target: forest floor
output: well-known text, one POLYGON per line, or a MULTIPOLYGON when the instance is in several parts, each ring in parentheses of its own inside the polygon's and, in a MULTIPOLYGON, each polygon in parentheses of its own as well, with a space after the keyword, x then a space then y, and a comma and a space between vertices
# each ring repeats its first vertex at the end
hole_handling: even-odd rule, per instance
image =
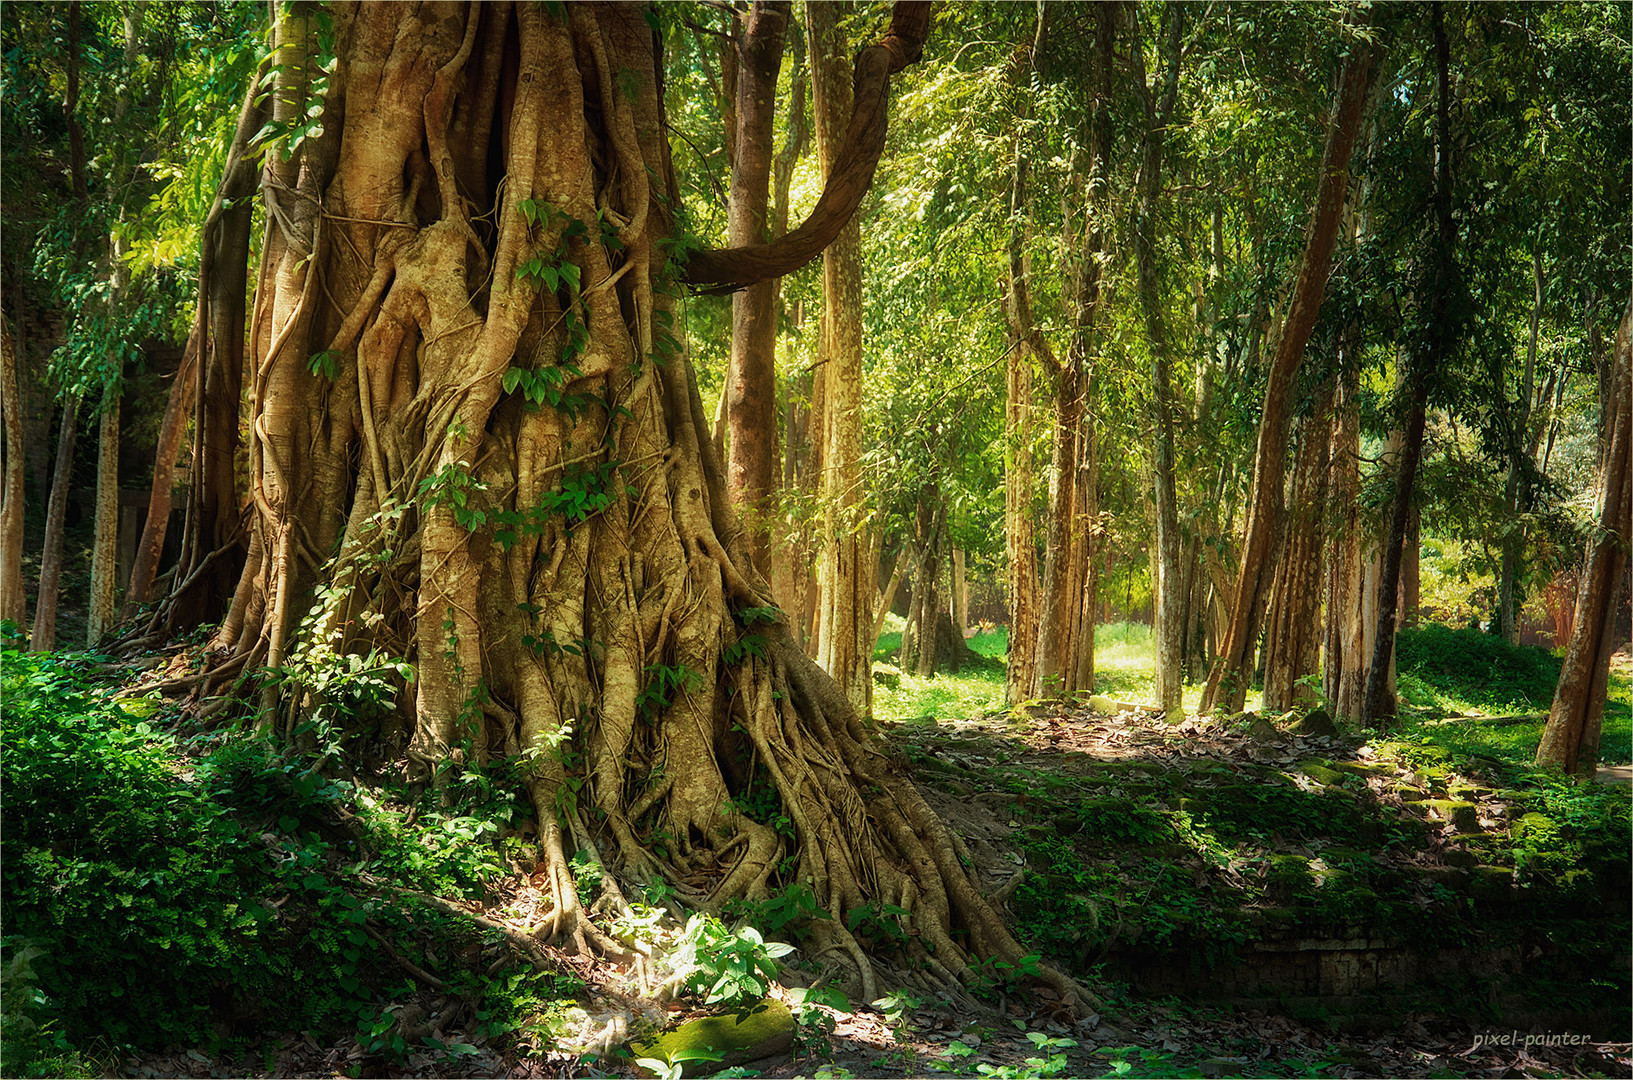
MULTIPOLYGON (((983 890, 1007 911, 1022 941, 1099 996, 1089 1014, 1072 1016, 1013 970, 985 971, 967 996, 931 992, 885 962, 877 1002, 801 1003, 798 989, 828 976, 795 953, 770 992, 799 1018, 793 1044, 734 1073, 770 1077, 1380 1077, 1627 1076, 1630 912, 1629 799, 1622 784, 1574 785, 1529 771, 1541 719, 1535 698, 1506 692, 1479 702, 1474 684, 1406 668, 1405 690, 1420 702, 1397 730, 1372 734, 1251 716, 1169 724, 1141 701, 1148 640, 1137 626, 1108 631, 1101 670, 1114 699, 999 709, 986 694, 1002 681, 1000 632, 972 642, 989 659, 961 674, 882 687, 879 733, 956 834, 983 890), (1342 995, 1284 964, 1253 980, 1265 940, 1387 937, 1391 950, 1441 958, 1416 992, 1395 994, 1382 978, 1342 995)), ((302 787, 283 757, 206 733, 165 735, 141 718, 162 705, 127 688, 95 699, 121 755, 157 753, 163 773, 221 794, 198 794, 200 813, 242 815, 251 857, 262 843, 312 861, 285 911, 340 912, 385 872, 341 859, 333 826, 361 814, 384 854, 414 888, 434 889, 447 911, 374 908, 368 928, 394 935, 402 951, 368 969, 377 994, 362 1023, 416 1034, 394 1054, 358 1031, 287 1030, 253 1009, 189 1043, 146 1051, 88 1049, 73 1076, 636 1076, 628 1050, 586 1054, 558 1036, 573 1000, 633 1031, 690 1019, 705 1009, 632 999, 626 970, 546 949, 547 974, 520 969, 495 927, 525 928, 538 888, 507 838, 497 849, 438 836, 477 826, 489 803, 415 821, 391 792, 302 787), (437 991, 423 977, 426 967, 450 983, 437 991), (453 912, 489 920, 481 932, 453 912), (278 795, 294 775, 297 798, 278 795)), ((1629 660, 1619 656, 1605 727, 1605 756, 1613 770, 1629 761, 1629 660)), ((34 686, 105 666, 64 657, 30 677, 34 686)))
MULTIPOLYGON (((1159 956, 1224 908, 1203 901, 1234 891, 1252 915, 1271 901, 1254 887, 1275 871, 1272 850, 1312 855, 1318 872, 1341 861, 1339 840, 1355 841, 1331 806, 1357 803, 1402 828, 1369 854, 1389 872, 1413 871, 1441 880, 1469 862, 1448 855, 1487 843, 1502 848, 1530 797, 1442 765, 1433 745, 1186 721, 1172 726, 1142 709, 1111 714, 1057 705, 953 721, 888 723, 880 731, 914 764, 917 782, 966 844, 986 890, 1010 896, 1023 935, 1063 914, 1027 894, 1025 879, 1060 891, 1058 834, 1107 826, 1122 812, 1127 841, 1067 867, 1082 888, 1109 881, 1108 895, 1146 888, 1138 904, 1102 900, 1094 918, 1159 956), (1267 829, 1231 832, 1228 793, 1250 785, 1281 795, 1255 807, 1267 829), (1165 864, 1204 885, 1160 913, 1148 894, 1165 864), (1469 798, 1476 820, 1444 821, 1413 811, 1429 796, 1449 791, 1469 798), (1184 846, 1174 834, 1139 836, 1140 827, 1168 828, 1183 811, 1224 838, 1184 846), (1209 791, 1222 796, 1206 810, 1190 800, 1209 791), (1194 924, 1177 927, 1189 902, 1194 924), (1061 816, 1062 806, 1075 806, 1076 823, 1061 816)), ((983 999, 936 1000, 910 992, 872 1007, 836 1009, 808 1006, 796 1051, 753 1063, 736 1075, 833 1077, 1262 1076, 1397 1077, 1624 1076, 1633 1071, 1633 1047, 1544 1021, 1523 1027, 1417 1008, 1385 1016, 1296 1015, 1263 1002, 1197 1001, 1136 990, 1108 963, 1082 964, 1084 951, 1127 955, 1129 948, 1101 936, 1066 962, 1103 997, 1095 1013, 1077 1019, 1059 1012, 1058 1002, 995 985, 983 999)), ((308 1034, 273 1036, 236 1059, 220 1060, 194 1049, 126 1058, 118 1072, 125 1076, 634 1076, 633 1066, 614 1057, 588 1061, 558 1054, 519 1055, 466 1030, 442 1031, 477 1051, 459 1060, 424 1050, 388 1065, 347 1038, 325 1043, 308 1034)), ((625 979, 617 967, 596 964, 580 969, 590 987, 617 992, 625 979)), ((794 965, 772 995, 783 1000, 814 974, 794 965)), ((1067 953, 1083 928, 1067 928, 1050 952, 1067 953)), ((1472 905, 1456 899, 1439 916, 1472 918, 1472 905)), ((1626 930, 1626 895, 1615 891, 1613 904, 1626 930)), ((1624 981, 1608 1002, 1625 1007, 1624 981)), ((504 904, 496 900, 486 914, 502 920, 504 904)), ((1477 857, 1503 862, 1503 854, 1487 849, 1477 857)))

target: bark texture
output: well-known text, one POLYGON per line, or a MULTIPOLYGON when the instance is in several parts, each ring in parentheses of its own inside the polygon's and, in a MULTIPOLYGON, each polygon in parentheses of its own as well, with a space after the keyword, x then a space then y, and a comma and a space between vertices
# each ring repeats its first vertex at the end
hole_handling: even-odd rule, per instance
MULTIPOLYGON (((748 523, 748 545, 756 570, 769 577, 779 460, 775 368, 778 278, 747 286, 732 296, 732 335, 726 394, 730 439, 727 463, 727 493, 748 523)), ((776 89, 790 13, 788 0, 757 0, 744 17, 738 43, 734 153, 727 218, 727 240, 732 247, 767 243, 771 238, 769 215, 776 89)))
POLYGON ((1603 714, 1608 694, 1609 657, 1626 631, 1614 626, 1633 539, 1633 301, 1631 297, 1618 330, 1606 409, 1606 432, 1600 472, 1598 511, 1578 589, 1573 626, 1551 709, 1536 756, 1536 764, 1556 767, 1568 774, 1593 775, 1597 761, 1603 714))
MULTIPOLYGON (((816 643, 818 664, 838 682, 855 708, 866 715, 871 706, 871 606, 877 587, 877 568, 869 561, 862 473, 862 268, 860 223, 854 216, 823 253, 823 297, 822 346, 824 397, 820 423, 822 444, 819 501, 822 533, 816 643)), ((837 181, 842 163, 844 124, 853 107, 845 38, 837 23, 838 11, 832 3, 806 3, 811 42, 816 140, 825 187, 837 181)))
POLYGON ((118 484, 121 396, 116 390, 107 390, 104 394, 99 420, 93 551, 86 637, 86 647, 95 648, 112 628, 116 619, 119 494, 118 484))
MULTIPOLYGON (((353 727, 361 749, 407 758, 411 777, 442 783, 465 761, 530 755, 526 784, 538 812, 540 862, 555 903, 540 932, 625 957, 580 902, 567 854, 582 850, 603 862, 603 906, 619 909, 620 884, 664 876, 691 905, 762 896, 792 881, 807 883, 834 919, 817 922, 814 947, 849 961, 862 993, 876 992, 870 961, 846 927, 848 913, 887 902, 912 911, 908 955, 941 986, 968 976, 977 955, 1019 963, 1024 953, 972 882, 940 820, 869 737, 840 688, 795 647, 745 549, 687 356, 672 336, 677 270, 665 260, 675 188, 668 153, 653 34, 636 6, 582 5, 389 5, 340 11, 333 22, 338 57, 320 136, 285 161, 268 154, 269 229, 250 328, 252 538, 233 608, 214 641, 217 667, 281 668, 290 679, 263 687, 258 718, 286 739, 316 710, 353 727), (333 710, 316 677, 355 656, 398 659, 415 669, 403 708, 364 718, 333 710), (792 825, 791 836, 743 809, 770 794, 792 825)), ((315 35, 300 9, 284 9, 276 34, 280 108, 301 103, 315 35)), ((1075 985, 1049 971, 1044 977, 1075 997, 1075 985)))
POLYGON ((1293 395, 1306 346, 1318 319, 1349 184, 1348 168, 1368 94, 1371 53, 1364 45, 1356 45, 1343 68, 1331 110, 1315 196, 1306 229, 1304 250, 1289 308, 1268 376, 1258 432, 1252 495, 1230 623, 1223 646, 1211 669, 1200 706, 1204 712, 1220 705, 1231 713, 1241 710, 1253 672, 1252 657, 1277 568, 1277 553, 1283 530, 1285 465, 1293 395))
POLYGON ((167 536, 174 487, 175 467, 185 431, 187 412, 193 396, 198 364, 199 329, 195 326, 185 348, 168 400, 156 447, 154 474, 150 490, 146 519, 137 547, 125 596, 124 618, 132 618, 139 606, 149 600, 167 536))

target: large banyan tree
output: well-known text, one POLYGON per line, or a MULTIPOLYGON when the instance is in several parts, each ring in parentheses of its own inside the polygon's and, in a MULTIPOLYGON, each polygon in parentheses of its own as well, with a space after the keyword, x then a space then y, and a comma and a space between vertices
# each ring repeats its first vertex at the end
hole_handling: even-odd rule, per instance
POLYGON ((870 738, 840 689, 791 643, 729 505, 674 311, 682 287, 734 288, 791 270, 817 255, 856 210, 882 146, 888 76, 918 58, 929 4, 898 4, 889 33, 857 58, 855 111, 843 157, 810 221, 772 246, 707 252, 682 236, 663 109, 659 34, 645 4, 300 3, 282 10, 260 89, 247 96, 224 190, 207 227, 199 320, 205 336, 187 550, 165 619, 172 628, 196 618, 235 542, 220 485, 230 483, 239 360, 244 360, 250 512, 236 549, 245 561, 210 652, 209 690, 266 668, 286 673, 259 689, 258 722, 292 739, 354 667, 392 673, 399 701, 363 727, 360 711, 333 714, 351 754, 403 760, 428 783, 471 761, 522 759, 555 906, 545 933, 616 952, 580 907, 568 856, 596 852, 616 884, 664 876, 695 905, 758 897, 799 881, 833 917, 817 926, 817 947, 851 959, 870 992, 869 960, 845 927, 849 913, 892 905, 910 911, 910 958, 938 979, 956 981, 980 958, 1022 963, 1021 950, 960 862, 951 836, 893 759, 870 738), (268 221, 244 341, 246 194, 255 144, 265 147, 258 182, 268 221), (745 811, 772 795, 782 819, 745 811))

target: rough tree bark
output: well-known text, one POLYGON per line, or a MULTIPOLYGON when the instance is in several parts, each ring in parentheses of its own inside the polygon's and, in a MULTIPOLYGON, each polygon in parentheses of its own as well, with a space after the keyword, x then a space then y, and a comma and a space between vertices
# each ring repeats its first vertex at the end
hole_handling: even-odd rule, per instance
MULTIPOLYGON (((746 539, 755 569, 769 578, 771 566, 772 524, 775 515, 779 457, 775 375, 778 278, 752 284, 732 295, 732 336, 725 395, 730 438, 726 469, 728 494, 749 527, 746 539)), ((739 58, 736 92, 734 153, 727 218, 727 241, 733 248, 771 241, 769 214, 776 90, 790 14, 789 0, 757 0, 743 17, 735 48, 739 58)))
POLYGON ((1597 762, 1602 720, 1608 693, 1609 658, 1620 637, 1614 624, 1633 537, 1633 301, 1630 297, 1617 334, 1610 385, 1603 403, 1606 415, 1597 515, 1577 593, 1573 625, 1554 699, 1535 759, 1538 765, 1556 767, 1569 774, 1593 775, 1597 762))
POLYGON ((0 489, 0 620, 10 620, 20 632, 27 632, 27 607, 22 571, 22 553, 24 538, 24 440, 16 356, 10 327, 0 322, 0 421, 3 425, 3 485, 0 489))
MULTIPOLYGON (((806 630, 810 621, 811 595, 811 567, 814 563, 811 515, 802 511, 814 488, 810 446, 812 431, 809 388, 810 374, 786 378, 782 488, 782 538, 772 551, 772 585, 779 604, 788 615, 801 647, 812 653, 806 630), (799 509, 790 508, 791 499, 799 509)), ((782 236, 788 231, 793 173, 811 138, 808 114, 809 82, 804 35, 798 20, 790 20, 791 80, 785 142, 774 162, 772 180, 772 236, 782 236)), ((779 284, 777 304, 779 322, 790 314, 779 284)), ((803 323, 803 305, 797 304, 791 314, 797 330, 803 323)))
POLYGON ((94 649, 112 628, 116 618, 118 513, 119 509, 118 484, 121 396, 117 389, 106 389, 100 406, 92 568, 85 645, 94 649))
MULTIPOLYGON (((663 876, 693 905, 761 895, 797 879, 836 917, 816 924, 814 948, 850 958, 865 994, 876 990, 868 959, 845 927, 847 913, 889 902, 912 912, 908 952, 921 971, 945 984, 969 975, 975 955, 1019 963, 1024 953, 962 867, 943 824, 869 737, 839 687, 795 648, 744 548, 686 354, 670 336, 677 269, 664 258, 676 189, 668 153, 653 33, 635 5, 561 5, 389 5, 340 10, 333 20, 337 56, 321 134, 283 161, 271 152, 262 189, 270 219, 250 336, 253 538, 231 618, 216 639, 235 663, 283 669, 292 679, 264 687, 260 721, 285 739, 320 701, 300 681, 346 655, 397 657, 417 667, 410 710, 358 728, 358 739, 408 757, 412 775, 447 778, 462 760, 536 754, 525 782, 540 819, 540 862, 555 904, 541 931, 621 956, 626 950, 597 930, 579 899, 567 853, 597 853, 608 871, 604 904, 618 907, 618 883, 663 876), (749 791, 774 792, 795 828, 792 841, 740 809, 749 791), (329 379, 310 359, 338 355, 329 379)), ((314 34, 301 8, 283 8, 276 35, 278 70, 273 110, 303 108, 314 34)), ((753 247, 743 267, 735 250, 709 253, 710 282, 769 278, 753 247)), ((1079 995, 1074 983, 1045 972, 1063 994, 1079 995)))
POLYGON ((1317 673, 1320 638, 1319 612, 1323 579, 1324 516, 1327 505, 1333 379, 1327 379, 1311 412, 1298 421, 1298 447, 1292 481, 1292 498, 1286 514, 1287 539, 1276 570, 1266 629, 1263 692, 1264 709, 1282 711, 1315 701, 1315 688, 1301 681, 1317 673))
POLYGON ((1366 103, 1372 52, 1364 43, 1355 43, 1342 71, 1332 104, 1316 191, 1306 229, 1304 251, 1289 308, 1268 376, 1258 432, 1251 500, 1230 624, 1221 652, 1211 668, 1199 708, 1204 712, 1219 706, 1231 712, 1241 711, 1253 672, 1253 654, 1277 566, 1277 553, 1283 531, 1285 466, 1292 400, 1307 343, 1318 319, 1349 184, 1349 163, 1366 103))
POLYGON ((1172 359, 1163 310, 1156 247, 1156 207, 1162 191, 1162 169, 1166 132, 1177 98, 1185 12, 1176 4, 1162 8, 1163 28, 1160 85, 1155 91, 1147 85, 1143 46, 1136 34, 1130 50, 1134 59, 1134 87, 1144 109, 1144 133, 1133 229, 1137 281, 1136 288, 1149 354, 1149 383, 1153 428, 1150 465, 1155 496, 1155 543, 1152 550, 1156 666, 1155 679, 1158 705, 1175 717, 1182 708, 1185 587, 1181 567, 1181 540, 1177 504, 1174 408, 1172 397, 1172 359))
MULTIPOLYGON (((866 715, 871 706, 871 605, 877 590, 877 566, 868 565, 862 471, 862 268, 860 223, 854 216, 823 253, 823 295, 822 346, 824 399, 819 428, 822 442, 819 502, 822 533, 818 600, 817 661, 840 685, 853 706, 866 715)), ((852 106, 847 47, 834 3, 806 3, 811 45, 816 143, 825 185, 836 181, 845 146, 841 140, 852 106)))

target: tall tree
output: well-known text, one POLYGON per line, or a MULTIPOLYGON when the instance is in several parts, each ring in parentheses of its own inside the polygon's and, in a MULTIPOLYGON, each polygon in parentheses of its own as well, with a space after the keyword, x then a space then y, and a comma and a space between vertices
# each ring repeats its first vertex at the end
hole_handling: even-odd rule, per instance
POLYGON ((1395 488, 1382 551, 1377 625, 1361 716, 1363 723, 1376 723, 1394 711, 1388 707, 1388 677, 1393 658, 1401 564, 1414 485, 1422 453, 1427 403, 1437 375, 1448 362, 1458 339, 1463 312, 1457 295, 1460 285, 1455 259, 1456 229, 1452 213, 1450 49, 1440 0, 1430 6, 1435 77, 1434 152, 1430 229, 1420 267, 1418 325, 1409 344, 1408 369, 1404 385, 1407 413, 1395 475, 1395 488))
POLYGON ((1250 506, 1229 630, 1208 678, 1200 706, 1205 711, 1220 706, 1230 711, 1240 711, 1252 676, 1252 653, 1259 636, 1259 624, 1271 591, 1283 529, 1285 464, 1293 392, 1308 340, 1316 325, 1326 287, 1332 253, 1349 187, 1349 162, 1362 119, 1373 55, 1366 41, 1353 41, 1333 100, 1314 200, 1306 229, 1304 251, 1288 311, 1269 374, 1261 410, 1250 506))
POLYGON ((1143 106, 1144 126, 1133 232, 1138 300, 1146 337, 1151 433, 1150 467, 1155 495, 1155 535, 1152 555, 1156 650, 1156 694, 1159 706, 1175 717, 1182 707, 1185 586, 1181 569, 1181 540, 1176 480, 1175 409, 1173 398, 1173 355, 1164 313, 1157 250, 1157 212, 1163 188, 1162 173, 1167 132, 1177 102, 1182 51, 1184 9, 1172 3, 1163 7, 1158 85, 1148 86, 1143 44, 1137 34, 1130 48, 1135 59, 1134 88, 1143 106))
MULTIPOLYGON (((860 221, 854 218, 823 252, 822 401, 819 428, 822 443, 819 497, 822 530, 816 654, 819 665, 837 681, 854 707, 865 714, 871 706, 871 654, 872 606, 877 590, 877 565, 869 565, 862 469, 863 300, 860 221)), ((835 3, 806 3, 811 42, 816 143, 824 181, 831 181, 839 164, 846 122, 852 110, 847 46, 835 3)))
MULTIPOLYGON (((775 368, 778 280, 773 278, 747 286, 732 295, 732 343, 725 398, 730 439, 727 463, 727 491, 747 522, 751 559, 762 576, 770 577, 770 538, 779 463, 775 368)), ((737 59, 735 131, 727 221, 727 243, 736 247, 770 242, 769 210, 776 90, 790 15, 789 0, 756 0, 743 17, 735 41, 737 59)))
POLYGON ((1620 636, 1615 625, 1633 534, 1633 301, 1631 297, 1617 332, 1610 389, 1604 401, 1607 424, 1603 441, 1596 517, 1577 594, 1573 626, 1551 709, 1535 758, 1537 764, 1556 767, 1568 774, 1592 773, 1597 762, 1603 714, 1608 695, 1609 657, 1620 636))
MULTIPOLYGON (((618 883, 664 875, 692 903, 705 898, 688 880, 708 875, 713 903, 804 881, 828 911, 817 946, 851 959, 872 993, 871 965, 846 927, 847 914, 893 902, 914 912, 913 958, 947 980, 968 976, 978 955, 1020 964, 1024 952, 977 889, 932 810, 871 741, 839 687, 794 647, 752 565, 712 447, 690 360, 671 334, 676 284, 746 285, 795 269, 843 229, 876 165, 891 75, 919 57, 929 5, 898 3, 887 36, 858 56, 850 135, 813 218, 780 240, 670 259, 675 196, 652 31, 638 7, 586 4, 460 5, 427 20, 407 5, 342 9, 325 35, 306 8, 283 8, 275 35, 274 144, 261 194, 272 203, 250 336, 253 539, 232 615, 214 641, 240 663, 286 673, 262 693, 260 723, 291 739, 327 670, 346 656, 413 665, 412 707, 352 733, 403 751, 426 782, 446 782, 463 761, 528 752, 537 763, 525 780, 538 814, 543 870, 555 902, 544 932, 623 955, 584 915, 567 852, 600 857, 607 903, 617 904, 618 883), (778 799, 795 830, 791 841, 742 810, 750 794, 778 799), (333 69, 331 90, 315 102, 312 78, 333 69)), ((1064 993, 1078 993, 1061 975, 1044 973, 1064 993)))

